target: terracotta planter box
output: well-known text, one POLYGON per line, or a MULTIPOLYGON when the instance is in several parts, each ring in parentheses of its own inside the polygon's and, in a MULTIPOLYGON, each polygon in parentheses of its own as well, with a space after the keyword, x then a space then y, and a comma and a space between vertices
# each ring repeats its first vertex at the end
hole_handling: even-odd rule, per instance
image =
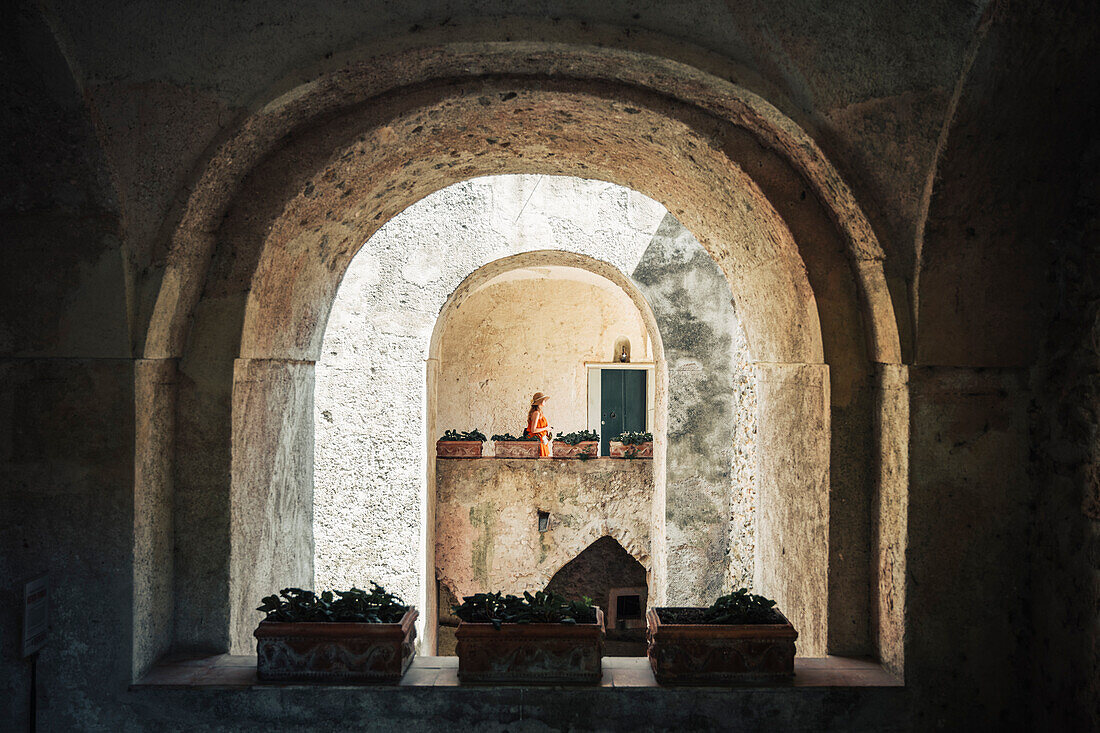
POLYGON ((412 662, 415 652, 414 642, 416 634, 414 623, 418 615, 416 608, 410 608, 399 623, 321 622, 287 623, 262 621, 254 632, 257 642, 257 672, 259 680, 285 682, 382 683, 399 681, 412 662))
POLYGON ((625 445, 616 441, 609 441, 609 453, 611 458, 625 458, 629 457, 638 458, 653 458, 653 445, 651 441, 640 444, 630 445, 625 445))
POLYGON ((482 449, 483 443, 480 441, 460 441, 438 440, 436 444, 437 457, 444 458, 478 458, 482 456, 482 449))
POLYGON ((580 454, 585 453, 594 458, 598 456, 599 441, 584 441, 575 445, 571 445, 558 441, 553 441, 553 458, 569 458, 573 459, 577 458, 580 454))
POLYGON ((494 448, 495 456, 499 458, 539 458, 539 441, 494 441, 494 448))
POLYGON ((490 623, 460 623, 456 631, 459 664, 458 675, 461 682, 471 684, 599 684, 602 678, 603 635, 603 610, 598 610, 596 624, 553 624, 549 623, 505 624, 498 630, 490 623))
POLYGON ((699 685, 719 685, 746 682, 782 681, 791 677, 794 671, 795 640, 799 634, 781 613, 782 623, 741 625, 703 624, 664 624, 657 613, 662 609, 651 609, 647 615, 647 654, 656 679, 660 684, 699 685))

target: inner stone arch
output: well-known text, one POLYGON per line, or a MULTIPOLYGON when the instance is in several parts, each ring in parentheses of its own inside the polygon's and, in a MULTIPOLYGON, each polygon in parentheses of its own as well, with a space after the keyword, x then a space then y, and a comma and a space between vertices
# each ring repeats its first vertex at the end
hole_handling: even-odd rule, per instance
MULTIPOLYGON (((440 651, 453 648, 447 628, 455 622, 446 608, 455 599, 478 592, 501 590, 514 593, 543 588, 554 571, 603 534, 613 534, 649 571, 654 586, 664 588, 666 576, 665 471, 668 389, 660 334, 654 314, 630 277, 605 262, 571 252, 539 250, 497 259, 471 274, 450 298, 437 323, 427 372, 429 425, 437 426, 428 441, 428 548, 434 548, 434 567, 426 567, 426 577, 435 577, 439 589, 440 651), (606 431, 600 415, 592 415, 592 372, 619 368, 606 362, 605 353, 622 328, 647 344, 646 361, 631 365, 631 374, 646 375, 648 412, 643 428, 654 433, 654 460, 626 461, 600 457, 590 460, 535 460, 490 458, 477 461, 434 458, 430 439, 455 423, 478 420, 488 433, 521 433, 531 392, 547 390, 553 397, 547 411, 558 434, 587 429, 606 431), (527 312, 529 306, 554 312, 527 312)), ((582 202, 568 195, 559 202, 564 213, 582 202)), ((425 647, 430 645, 433 629, 425 625, 425 647)))

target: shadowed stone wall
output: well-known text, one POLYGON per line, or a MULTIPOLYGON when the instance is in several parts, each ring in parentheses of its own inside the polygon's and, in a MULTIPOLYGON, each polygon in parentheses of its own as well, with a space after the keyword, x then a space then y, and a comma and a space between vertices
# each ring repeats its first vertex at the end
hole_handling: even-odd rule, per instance
POLYGON ((1029 552, 1033 554, 1036 566, 1031 579, 1030 608, 1038 622, 1031 642, 1031 671, 1043 696, 1035 714, 1035 729, 1100 730, 1100 613, 1100 461, 1100 293, 1100 142, 1097 138, 1083 156, 1084 177, 1071 214, 1052 239, 1057 266, 1053 272, 1057 296, 1047 303, 1048 330, 1031 381, 1035 399, 1030 411, 1032 450, 1037 459, 1030 476, 1039 486, 1031 512, 1029 552), (1089 702, 1078 707, 1057 704, 1068 697, 1089 702), (1063 635, 1065 629, 1076 629, 1080 635, 1063 635), (1048 663, 1052 657, 1063 661, 1058 666, 1048 663))
POLYGON ((678 605, 705 605, 732 587, 752 587, 754 540, 755 393, 747 346, 736 317, 728 281, 701 245, 672 215, 666 215, 632 276, 653 309, 663 340, 669 372, 669 402, 666 525, 668 540, 668 603, 678 605))
MULTIPOLYGON (((1093 492, 1097 403, 1090 374, 1064 365, 1093 362, 1095 282, 1062 278, 1078 259, 1058 260, 1052 241, 1078 192, 1077 165, 1096 124, 1095 45, 1098 7, 1090 1, 892 4, 861 0, 830 8, 797 2, 561 3, 561 16, 545 17, 546 3, 486 1, 463 15, 454 3, 142 3, 9 2, 3 25, 4 170, 3 407, 5 420, 0 545, 2 658, 0 724, 26 730, 27 668, 15 655, 20 581, 48 568, 56 587, 52 637, 38 667, 50 704, 39 709, 41 728, 61 730, 268 730, 301 722, 450 729, 499 721, 600 726, 691 728, 725 724, 810 730, 1075 729, 1096 728, 1096 521, 1081 502, 1093 492), (128 685, 171 641, 226 648, 231 370, 241 351, 242 303, 253 283, 250 216, 260 231, 274 218, 264 207, 296 214, 313 204, 309 227, 321 225, 336 195, 381 196, 364 218, 388 217, 432 188, 436 167, 446 181, 493 172, 613 170, 627 183, 660 180, 673 200, 714 204, 671 212, 692 226, 735 219, 743 199, 707 199, 676 188, 724 144, 753 150, 751 170, 770 181, 768 199, 792 228, 821 207, 829 217, 865 210, 882 247, 797 235, 838 258, 806 260, 825 334, 831 381, 839 382, 837 326, 878 315, 857 337, 900 334, 901 361, 879 348, 882 365, 857 363, 889 386, 881 430, 903 415, 915 434, 890 433, 892 456, 875 470, 900 482, 873 502, 877 516, 880 608, 908 654, 905 689, 674 691, 637 696, 616 689, 482 692, 405 698, 334 688, 129 692, 128 685), (409 48, 475 89, 470 107, 487 113, 455 133, 465 110, 407 144, 406 127, 385 125, 360 151, 336 145, 323 150, 383 162, 332 197, 301 206, 271 187, 320 189, 329 173, 298 146, 322 117, 354 104, 353 137, 373 126, 369 116, 422 91, 418 66, 386 64, 384 53, 409 48), (780 125, 740 107, 738 137, 700 139, 654 118, 637 89, 661 88, 660 98, 714 102, 730 96, 706 80, 725 79, 781 109, 780 125), (510 89, 480 75, 511 74, 568 88, 601 63, 614 69, 614 105, 589 97, 521 116, 547 99, 522 88, 512 110, 495 102, 510 89), (857 313, 833 290, 857 282, 860 302, 893 301, 893 308, 857 313), (522 160, 479 165, 479 155, 533 138, 522 160), (796 176, 771 177, 778 157, 812 161, 796 176), (691 156, 666 160, 638 147, 651 131, 661 151, 684 148, 691 156), (974 527, 983 558, 970 558, 953 545, 974 527), (539 43, 552 43, 552 65, 527 64, 539 43), (479 151, 463 144, 482 124, 493 130, 479 151), (219 225, 228 208, 239 209, 238 235, 219 225), (174 387, 178 435, 172 456, 170 425, 174 387), (453 160, 427 146, 426 139, 460 152, 453 160), (445 55, 451 42, 470 51, 457 62, 445 55), (947 574, 942 547, 963 558, 947 574), (405 178, 383 170, 391 150, 405 178), (989 520, 975 505, 1016 513, 989 520), (260 165, 291 148, 283 167, 260 165), (1043 303, 1068 317, 1041 320, 1043 303), (780 128, 811 131, 795 144, 780 128), (648 120, 643 127, 614 127, 618 119, 648 120), (563 111, 533 137, 540 117, 563 111), (175 615, 163 589, 175 584, 175 615), (585 138, 568 119, 599 133, 585 138), (1022 501, 1016 482, 1034 482, 1022 501)), ((315 283, 305 268, 321 255, 288 239, 274 271, 315 283)), ((713 226, 712 251, 767 245, 767 235, 713 226)), ((867 541, 829 546, 829 563, 865 567, 867 541)), ((834 495, 830 513, 862 514, 871 489, 834 495)), ((727 191, 741 182, 710 173, 696 191, 727 191)), ((842 464, 859 441, 836 442, 834 465, 842 464)), ((781 432, 760 423, 760 444, 781 432)))

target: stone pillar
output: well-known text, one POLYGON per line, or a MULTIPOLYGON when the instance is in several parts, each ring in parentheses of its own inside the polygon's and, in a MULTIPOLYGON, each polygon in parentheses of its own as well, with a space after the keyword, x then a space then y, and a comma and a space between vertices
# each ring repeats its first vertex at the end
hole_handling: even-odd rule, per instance
POLYGON ((871 588, 871 631, 875 652, 884 666, 896 675, 901 676, 904 664, 905 623, 909 474, 909 397, 908 366, 895 364, 878 364, 876 368, 875 382, 876 416, 874 429, 879 450, 875 476, 876 490, 872 499, 872 557, 874 572, 871 588))
POLYGON ((875 481, 875 452, 874 419, 877 404, 876 388, 871 370, 856 372, 852 365, 840 359, 830 365, 830 448, 828 512, 829 538, 828 579, 829 596, 827 649, 831 655, 862 656, 872 653, 871 624, 872 510, 875 481))
POLYGON ((313 582, 313 520, 312 511, 314 363, 308 361, 261 359, 236 359, 234 365, 230 517, 231 544, 229 573, 230 617, 230 653, 249 653, 255 648, 251 634, 261 617, 254 609, 263 597, 288 586, 311 587, 313 582))
MULTIPOLYGON (((669 605, 708 605, 729 586, 731 495, 745 492, 731 477, 735 419, 738 403, 734 365, 740 328, 730 297, 730 284, 708 252, 671 214, 666 214, 631 276, 652 308, 663 344, 667 378, 667 410, 657 410, 659 419, 666 420, 666 428, 654 430, 655 435, 667 434, 667 440, 657 442, 654 468, 663 484, 653 505, 666 529, 657 536, 668 541, 660 553, 668 559, 654 565, 655 573, 663 577, 654 598, 666 592, 669 605)), ((751 564, 752 533, 737 549, 737 557, 751 564)))
POLYGON ((821 364, 755 363, 759 407, 757 455, 757 541, 755 557, 754 590, 775 600, 800 633, 797 648, 799 656, 823 656, 826 652, 828 593, 828 537, 830 434, 829 366, 821 364))
POLYGON ((667 512, 668 491, 667 487, 668 441, 660 439, 668 434, 669 375, 666 360, 658 355, 655 372, 656 385, 654 430, 653 487, 651 507, 650 553, 652 558, 649 569, 649 585, 650 593, 648 604, 650 608, 660 605, 668 605, 668 578, 669 574, 667 512))
POLYGON ((421 632, 420 653, 433 656, 437 649, 438 609, 439 604, 436 565, 436 501, 437 497, 435 441, 439 438, 437 405, 439 358, 428 358, 425 365, 426 388, 426 408, 425 421, 427 446, 426 453, 426 489, 423 496, 422 521, 422 537, 424 557, 422 565, 421 594, 421 612, 418 622, 421 632))
POLYGON ((173 473, 174 469, 177 368, 176 359, 142 359, 135 362, 135 462, 133 528, 134 536, 133 599, 133 674, 136 679, 169 648, 173 640, 174 590, 173 473))
POLYGON ((173 488, 175 551, 173 572, 175 591, 174 624, 174 647, 176 651, 212 654, 228 652, 229 640, 230 475, 232 430, 233 357, 227 353, 234 343, 208 326, 210 320, 225 323, 225 332, 235 326, 224 310, 213 307, 198 310, 195 319, 196 326, 188 356, 181 357, 177 371, 173 488))

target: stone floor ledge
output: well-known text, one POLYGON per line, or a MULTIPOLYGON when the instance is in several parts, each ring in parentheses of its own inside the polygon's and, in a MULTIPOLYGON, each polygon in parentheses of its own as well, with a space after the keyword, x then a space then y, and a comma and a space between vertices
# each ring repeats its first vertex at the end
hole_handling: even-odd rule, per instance
MULTIPOLYGON (((462 687, 466 689, 486 689, 486 686, 459 685, 457 657, 418 656, 400 683, 385 685, 345 685, 298 683, 268 683, 257 680, 255 655, 222 655, 200 657, 166 657, 130 688, 135 691, 151 688, 251 688, 320 687, 327 688, 384 689, 402 687, 462 687)), ((818 687, 901 687, 902 683, 873 660, 846 657, 831 656, 820 658, 796 658, 795 663, 795 676, 790 682, 701 688, 659 686, 645 657, 605 657, 603 661, 603 680, 599 688, 651 688, 663 690, 681 690, 695 689, 740 691, 752 689, 776 689, 818 687)), ((581 693, 598 687, 559 687, 581 693)), ((507 687, 544 689, 527 684, 507 687)))

